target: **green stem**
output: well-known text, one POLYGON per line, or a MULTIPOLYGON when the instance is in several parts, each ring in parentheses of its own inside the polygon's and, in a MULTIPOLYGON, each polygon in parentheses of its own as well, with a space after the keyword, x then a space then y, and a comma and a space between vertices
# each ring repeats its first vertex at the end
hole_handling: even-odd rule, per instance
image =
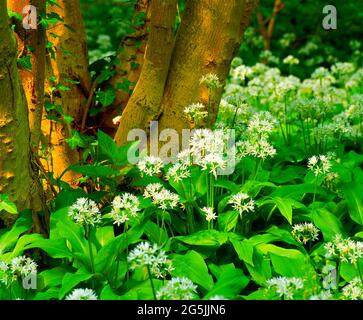
POLYGON ((88 244, 89 254, 90 258, 91 270, 94 275, 95 272, 94 259, 92 247, 91 234, 91 226, 89 225, 86 227, 87 231, 88 244))
POLYGON ((149 277, 149 279, 151 286, 154 298, 154 300, 157 300, 156 293, 153 281, 152 280, 151 271, 149 266, 147 266, 148 273, 149 277))

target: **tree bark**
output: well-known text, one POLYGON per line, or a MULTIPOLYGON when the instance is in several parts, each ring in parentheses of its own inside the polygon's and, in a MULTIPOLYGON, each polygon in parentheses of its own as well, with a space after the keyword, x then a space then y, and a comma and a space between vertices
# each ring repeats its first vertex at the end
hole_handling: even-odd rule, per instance
MULTIPOLYGON (((51 58, 48 73, 54 75, 58 84, 64 85, 69 90, 56 92, 51 98, 55 104, 61 105, 64 114, 70 116, 75 120, 71 126, 64 122, 51 121, 47 119, 43 119, 43 143, 50 151, 50 158, 46 163, 48 171, 54 172, 55 177, 59 177, 70 165, 79 161, 79 151, 71 149, 66 141, 71 135, 72 129, 81 129, 82 121, 84 115, 86 102, 90 93, 91 79, 88 69, 88 57, 85 30, 81 13, 79 0, 58 0, 59 6, 49 6, 48 11, 57 13, 64 21, 58 24, 47 32, 48 40, 52 42, 55 53, 55 59, 51 58)), ((69 170, 63 177, 64 180, 72 184, 79 175, 69 170)))
POLYGON ((139 80, 131 97, 121 117, 120 124, 115 137, 115 141, 120 144, 127 143, 127 136, 130 130, 137 128, 148 129, 148 124, 153 120, 159 117, 162 98, 167 77, 174 43, 174 35, 177 0, 152 0, 150 9, 151 13, 150 32, 143 66, 139 80))
MULTIPOLYGON (((45 30, 39 22, 36 29, 25 30, 22 25, 22 23, 17 23, 17 30, 19 50, 19 58, 27 56, 31 56, 31 61, 32 67, 30 71, 23 68, 20 69, 20 75, 25 93, 29 110, 29 121, 31 133, 31 147, 33 152, 37 153, 41 136, 41 125, 44 103, 45 66, 46 62, 45 57, 46 53, 45 44, 45 30), (27 50, 30 46, 33 51, 27 50)), ((22 15, 23 8, 27 5, 32 5, 36 7, 38 16, 41 12, 45 10, 45 0, 8 0, 8 7, 9 9, 22 15)))
MULTIPOLYGON (((231 0, 227 1, 215 0, 188 0, 186 5, 181 24, 177 36, 173 57, 162 104, 162 115, 159 120, 159 129, 172 128, 181 133, 183 129, 189 129, 188 120, 184 112, 185 108, 192 103, 201 102, 207 105, 209 97, 207 88, 200 85, 200 78, 210 73, 216 74, 223 85, 230 71, 230 63, 237 53, 241 43, 244 31, 248 24, 252 11, 257 3, 253 0, 231 0)), ((215 121, 223 88, 221 87, 212 93, 211 100, 211 123, 215 121)))
MULTIPOLYGON (((33 177, 30 152, 30 135, 28 113, 26 101, 21 85, 17 68, 17 49, 15 37, 9 26, 7 12, 6 0, 0 0, 0 110, 0 193, 6 194, 10 196, 11 200, 15 202, 19 211, 31 207, 35 210, 41 208, 38 185, 33 177)), ((2 214, 2 217, 7 224, 14 220, 14 216, 2 214)))
MULTIPOLYGON (((126 144, 129 131, 134 128, 148 129, 151 120, 159 120, 160 131, 166 128, 176 129, 180 134, 183 129, 189 129, 189 123, 184 112, 185 107, 193 103, 200 102, 207 104, 211 97, 211 103, 210 118, 212 123, 215 121, 223 89, 222 87, 213 92, 210 98, 207 88, 200 85, 201 77, 210 73, 217 74, 223 85, 228 75, 231 62, 238 50, 243 37, 243 33, 248 24, 252 12, 257 4, 257 0, 232 0, 228 1, 214 0, 187 0, 185 9, 175 42, 171 62, 167 59, 161 60, 162 65, 154 63, 151 59, 160 56, 160 38, 150 35, 145 61, 138 84, 121 118, 120 125, 115 138, 116 142, 121 145, 126 144), (168 75, 166 81, 155 81, 150 75, 156 74, 163 75, 158 80, 164 80, 166 68, 168 75)), ((151 27, 155 22, 155 17, 152 10, 151 17, 151 27)), ((154 32, 160 37, 160 30, 154 28, 154 32)))
POLYGON ((151 0, 138 0, 135 6, 134 18, 144 14, 144 22, 141 24, 136 26, 133 33, 125 36, 121 43, 117 57, 119 61, 114 70, 115 74, 108 83, 114 87, 116 91, 116 98, 113 105, 99 115, 101 119, 99 125, 103 131, 114 137, 118 127, 118 124, 113 121, 125 108, 140 76, 144 59, 145 51, 148 39, 150 18, 150 4, 151 0), (118 84, 126 84, 123 89, 117 88, 118 84), (128 83, 131 85, 126 89, 128 83))

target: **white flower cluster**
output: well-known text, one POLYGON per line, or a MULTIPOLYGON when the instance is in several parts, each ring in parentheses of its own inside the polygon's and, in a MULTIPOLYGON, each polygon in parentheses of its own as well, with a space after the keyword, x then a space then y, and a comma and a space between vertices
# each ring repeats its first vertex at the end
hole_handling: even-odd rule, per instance
POLYGON ((315 176, 324 175, 328 174, 331 170, 332 166, 331 161, 331 156, 321 155, 319 156, 313 156, 308 159, 308 169, 313 172, 315 176))
POLYGON ((147 198, 151 199, 154 205, 158 206, 160 209, 165 210, 172 209, 177 207, 180 199, 178 195, 166 189, 162 184, 158 183, 155 183, 147 185, 144 191, 144 197, 147 198))
POLYGON ((324 247, 326 251, 325 257, 329 259, 334 259, 336 258, 340 260, 340 262, 348 262, 352 264, 356 264, 358 259, 360 259, 363 255, 363 242, 357 241, 352 240, 349 238, 344 239, 340 234, 337 234, 332 241, 326 243, 324 247))
POLYGON ((152 245, 148 242, 144 242, 137 245, 130 253, 128 257, 128 261, 130 265, 130 269, 133 270, 140 267, 144 268, 148 268, 153 275, 158 278, 165 278, 173 269, 172 262, 167 257, 166 253, 158 247, 157 243, 152 245))
POLYGON ((363 300, 363 286, 362 282, 360 278, 357 277, 355 278, 349 282, 349 284, 345 286, 342 290, 343 297, 346 299, 353 300, 363 300))
POLYGON ((311 296, 309 299, 310 300, 331 300, 333 297, 332 293, 330 293, 332 292, 328 290, 324 290, 319 293, 319 294, 311 296))
POLYGON ((145 158, 140 161, 139 161, 137 165, 143 176, 144 175, 151 176, 160 174, 164 164, 161 158, 152 156, 146 156, 145 158))
POLYGON ((37 264, 32 259, 25 256, 20 256, 14 258, 8 263, 4 261, 0 262, 0 280, 3 284, 8 285, 15 281, 16 281, 20 278, 28 276, 37 272, 37 264))
POLYGON ((299 59, 291 55, 288 55, 285 59, 284 57, 283 63, 285 64, 292 65, 296 65, 300 63, 299 59))
POLYGON ((228 135, 221 130, 217 130, 213 131, 209 129, 198 129, 194 130, 193 134, 190 140, 190 149, 187 151, 190 152, 189 156, 186 154, 187 150, 184 150, 183 157, 187 158, 192 159, 193 163, 199 165, 204 171, 208 171, 216 177, 218 174, 218 170, 223 170, 227 167, 228 161, 228 157, 234 150, 232 146, 228 149, 228 135))
POLYGON ((215 213, 213 208, 209 207, 206 207, 202 208, 202 211, 205 215, 205 220, 209 222, 214 220, 217 219, 217 214, 215 213))
POLYGON ((320 229, 316 228, 314 224, 305 222, 306 223, 296 224, 294 225, 291 233, 294 238, 299 242, 305 245, 307 243, 310 241, 312 242, 318 240, 319 230, 320 229))
POLYGON ((212 73, 201 77, 200 82, 201 85, 205 85, 207 88, 212 89, 216 89, 221 87, 222 85, 217 75, 212 73))
POLYGON ((110 213, 111 218, 114 220, 114 224, 120 225, 128 221, 133 217, 136 217, 140 210, 139 205, 140 205, 139 201, 137 197, 129 193, 125 193, 120 196, 116 196, 112 202, 112 209, 110 213))
POLYGON ((269 289, 273 289, 280 297, 284 297, 286 299, 293 299, 294 295, 295 294, 301 289, 303 288, 303 280, 300 278, 293 277, 289 278, 285 277, 275 277, 268 280, 267 281, 267 286, 269 289))
POLYGON ((239 192, 231 197, 228 202, 228 204, 231 204, 234 210, 238 212, 242 218, 243 213, 246 212, 246 213, 253 212, 255 209, 255 203, 250 197, 247 193, 239 192))
POLYGON ((87 288, 85 289, 84 289, 78 288, 80 289, 75 289, 64 299, 67 300, 98 300, 96 293, 92 290, 87 288))
POLYGON ((208 113, 204 104, 200 103, 195 103, 190 105, 184 109, 184 113, 186 113, 190 121, 197 125, 201 124, 201 122, 207 118, 208 113))
POLYGON ((172 165, 168 170, 166 177, 167 180, 173 180, 178 183, 184 179, 188 178, 191 175, 189 163, 181 162, 179 161, 172 165))
POLYGON ((247 156, 251 156, 257 158, 263 159, 264 160, 269 157, 273 157, 276 153, 276 149, 267 141, 274 128, 276 124, 275 118, 268 112, 260 112, 260 113, 253 115, 248 124, 244 140, 238 141, 236 145, 237 149, 237 155, 240 160, 247 156))
POLYGON ((96 203, 92 200, 85 198, 79 198, 70 208, 68 213, 71 218, 75 220, 75 222, 81 225, 95 225, 100 223, 102 218, 98 207, 96 203))
POLYGON ((163 287, 158 291, 156 296, 158 300, 192 300, 195 296, 196 291, 197 287, 192 281, 185 277, 178 277, 172 279, 163 287))

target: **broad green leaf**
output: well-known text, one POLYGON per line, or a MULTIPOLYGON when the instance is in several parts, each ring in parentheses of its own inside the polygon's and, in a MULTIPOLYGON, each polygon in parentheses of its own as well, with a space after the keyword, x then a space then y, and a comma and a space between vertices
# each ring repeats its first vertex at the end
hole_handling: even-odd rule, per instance
POLYGON ((12 202, 7 195, 0 194, 0 212, 4 210, 5 211, 11 214, 18 214, 18 211, 16 206, 15 203, 12 202))
POLYGON ((31 214, 29 211, 25 211, 24 213, 20 215, 20 216, 10 230, 4 233, 0 238, 0 254, 3 254, 5 251, 10 249, 17 241, 20 235, 31 228, 32 224, 32 219, 31 214))
POLYGON ((253 257, 254 251, 254 247, 249 240, 237 241, 231 240, 232 244, 234 248, 238 255, 239 259, 251 265, 252 266, 254 266, 253 257))
POLYGON ((172 275, 178 277, 185 277, 189 278, 193 282, 201 286, 207 290, 211 290, 213 286, 213 277, 209 274, 207 266, 202 256, 197 252, 192 250, 184 255, 175 254, 172 259, 174 270, 172 271, 172 275))
POLYGON ((80 269, 75 273, 66 273, 62 281, 62 286, 59 292, 59 299, 63 299, 66 294, 67 294, 75 287, 80 283, 88 280, 92 278, 93 274, 89 273, 88 273, 84 268, 80 269))
POLYGON ((228 241, 228 233, 223 233, 216 230, 204 230, 197 232, 188 236, 179 236, 173 239, 176 239, 190 245, 201 246, 205 246, 218 247, 222 245, 228 241))
POLYGON ((357 182, 356 181, 351 183, 343 185, 342 189, 343 189, 344 194, 347 201, 349 213, 352 220, 361 225, 363 225, 363 186, 357 182))
POLYGON ((283 276, 290 277, 304 277, 307 271, 308 266, 308 260, 306 256, 299 251, 294 249, 287 249, 283 248, 270 244, 265 244, 257 246, 259 250, 261 250, 265 254, 269 254, 272 264, 274 268, 277 273, 283 276))
POLYGON ((227 212, 219 214, 218 216, 218 220, 219 228, 224 231, 227 232, 228 232, 234 229, 238 222, 239 214, 237 211, 227 211, 227 212))
POLYGON ((61 285, 64 277, 67 272, 67 270, 61 267, 54 267, 56 268, 49 269, 42 272, 38 275, 41 277, 43 284, 43 288, 52 287, 56 286, 61 285))
POLYGON ((71 252, 68 248, 66 243, 66 239, 42 239, 32 243, 32 244, 27 246, 27 249, 34 248, 39 248, 45 251, 50 257, 55 258, 61 259, 62 258, 73 258, 73 256, 71 252))
POLYGON ((242 270, 235 268, 233 264, 231 264, 221 272, 216 282, 211 290, 204 298, 205 300, 214 296, 222 296, 228 299, 235 299, 238 294, 248 285, 249 281, 248 277, 244 274, 242 270))
POLYGON ((344 235, 344 230, 341 222, 336 216, 325 209, 317 209, 312 211, 311 215, 313 221, 317 228, 319 228, 323 234, 325 242, 326 241, 330 241, 338 234, 344 235))

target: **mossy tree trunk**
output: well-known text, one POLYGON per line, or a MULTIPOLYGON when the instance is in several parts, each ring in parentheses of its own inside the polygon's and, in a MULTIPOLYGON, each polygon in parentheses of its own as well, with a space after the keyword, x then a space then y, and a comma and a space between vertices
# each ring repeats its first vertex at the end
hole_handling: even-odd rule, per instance
MULTIPOLYGON (((144 64, 141 74, 152 75, 162 70, 163 79, 167 68, 167 76, 166 81, 155 81, 149 76, 141 76, 134 92, 122 116, 119 128, 115 138, 116 142, 121 145, 126 144, 129 130, 136 128, 148 130, 151 120, 158 120, 160 130, 167 128, 175 129, 180 133, 185 129, 189 128, 189 124, 183 110, 192 103, 202 102, 206 105, 209 99, 208 90, 200 86, 199 81, 202 76, 211 73, 215 73, 224 84, 229 72, 231 61, 238 51, 242 40, 244 31, 248 24, 251 14, 257 3, 255 0, 232 0, 228 1, 216 0, 187 0, 185 9, 172 51, 172 60, 165 59, 161 67, 154 63, 144 64), (154 100, 149 98, 155 96, 155 91, 158 97, 154 100)), ((146 53, 148 57, 160 56, 160 50, 159 45, 164 35, 158 31, 155 38, 150 36, 146 53), (156 43, 158 46, 151 46, 156 43)), ((223 88, 214 91, 211 102, 210 118, 213 122, 216 118, 223 88)), ((156 14, 151 11, 151 26, 153 26, 156 19, 160 19, 160 15, 156 14)), ((168 43, 174 42, 168 39, 168 43)))
POLYGON ((175 21, 177 5, 177 0, 151 0, 151 12, 150 31, 143 65, 139 80, 131 97, 121 117, 120 124, 115 137, 116 142, 120 144, 126 143, 128 134, 132 129, 139 128, 147 129, 150 121, 158 118, 160 114, 163 95, 174 44, 174 39, 175 21))
POLYGON ((113 86, 116 91, 116 97, 113 105, 103 112, 100 113, 99 118, 100 118, 99 125, 103 130, 112 136, 114 136, 117 130, 118 126, 114 120, 125 108, 128 102, 132 92, 135 88, 135 86, 139 79, 142 68, 149 31, 150 15, 150 4, 151 0, 138 0, 135 6, 134 20, 136 24, 133 32, 125 36, 122 41, 117 56, 117 63, 114 70, 115 74, 114 75, 107 84, 113 86))
MULTIPOLYGON (((6 0, 0 0, 0 110, 0 193, 6 194, 10 196, 11 200, 15 202, 19 211, 27 208, 31 208, 35 211, 42 208, 42 203, 37 180, 33 173, 30 148, 30 136, 28 112, 26 100, 21 84, 17 68, 17 47, 16 40, 13 33, 10 28, 7 12, 6 0)), ((2 218, 9 224, 14 218, 14 216, 2 215, 2 218)), ((37 219, 36 213, 33 218, 37 219)))
MULTIPOLYGON (((85 31, 81 14, 79 0, 58 0, 58 5, 48 5, 48 13, 53 12, 57 13, 63 20, 50 28, 47 34, 40 24, 37 29, 25 31, 18 22, 16 28, 19 48, 18 57, 31 56, 32 70, 20 69, 21 80, 27 96, 30 118, 30 126, 32 134, 33 149, 38 150, 40 140, 43 152, 38 155, 47 172, 53 172, 55 177, 59 177, 70 165, 79 161, 79 151, 70 149, 66 139, 71 137, 72 129, 80 129, 88 96, 90 92, 90 75, 88 71, 88 61, 85 31), (49 120, 48 114, 44 110, 44 94, 52 105, 61 106, 62 114, 57 121, 49 120), (49 49, 46 56, 45 38, 52 45, 53 57, 49 49), (27 51, 28 45, 36 49, 33 53, 27 51), (64 119, 70 119, 68 116, 75 120, 70 124, 64 119), (50 81, 51 76, 54 76, 55 81, 50 81), (57 88, 51 91, 50 87, 57 88), (47 92, 43 92, 45 87, 47 92)), ((8 8, 22 15, 23 6, 31 4, 37 7, 39 14, 44 8, 44 0, 8 0, 8 8)), ((69 171, 62 178, 71 184, 79 175, 69 171)))
MULTIPOLYGON (((48 73, 50 75, 54 75, 59 88, 65 88, 66 90, 57 90, 49 96, 51 102, 62 107, 62 110, 65 117, 61 118, 59 122, 43 119, 43 143, 50 152, 48 160, 46 164, 48 172, 54 172, 55 177, 59 177, 63 173, 66 168, 80 160, 80 155, 77 149, 71 149, 66 139, 71 137, 73 129, 81 130, 87 102, 91 88, 91 78, 88 69, 88 57, 85 30, 81 13, 79 0, 58 0, 58 6, 49 6, 47 11, 57 13, 63 20, 63 22, 58 23, 47 32, 48 41, 52 43, 53 49, 55 54, 53 58, 49 56, 50 63, 48 73), (71 125, 64 120, 69 116, 73 118, 71 125)), ((79 175, 69 170, 62 178, 69 183, 73 184, 79 175)))

